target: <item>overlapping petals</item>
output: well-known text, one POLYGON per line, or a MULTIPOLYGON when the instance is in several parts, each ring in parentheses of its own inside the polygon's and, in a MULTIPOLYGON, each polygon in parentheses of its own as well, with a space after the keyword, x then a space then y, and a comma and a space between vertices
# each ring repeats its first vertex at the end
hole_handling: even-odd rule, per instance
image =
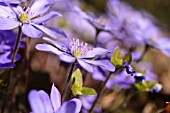
MULTIPOLYGON (((17 36, 12 30, 3 30, 5 31, 0 31, 0 66, 1 70, 3 68, 12 68, 16 65, 12 63, 12 53, 13 55, 12 51, 15 45, 15 41, 17 36)), ((25 46, 25 42, 21 41, 20 40, 19 48, 23 48, 25 46)), ((19 54, 17 54, 15 59, 14 62, 18 61, 21 57, 21 55, 19 54)))
POLYGON ((34 38, 38 38, 42 36, 42 32, 43 32, 50 36, 54 38, 58 38, 58 35, 61 35, 65 37, 66 35, 62 33, 58 32, 55 31, 57 30, 53 30, 43 25, 45 22, 55 17, 63 16, 57 12, 52 11, 43 16, 41 15, 48 11, 50 6, 51 6, 52 0, 40 0, 42 1, 37 0, 33 2, 30 7, 29 7, 25 10, 20 6, 19 5, 16 7, 8 5, 6 5, 8 2, 5 4, 1 4, 0 7, 1 12, 0 17, 0 25, 1 25, 0 29, 3 30, 8 30, 13 29, 21 25, 23 33, 28 36, 34 38))
POLYGON ((86 44, 84 46, 82 41, 81 46, 79 44, 81 43, 76 40, 76 44, 72 43, 70 47, 70 45, 64 45, 64 44, 57 41, 52 40, 48 38, 44 37, 43 39, 52 44, 53 45, 45 44, 40 44, 36 45, 36 49, 42 51, 50 52, 54 54, 59 55, 59 58, 63 61, 70 63, 79 63, 83 68, 89 72, 93 73, 94 69, 93 70, 93 65, 103 67, 108 70, 110 71, 114 71, 115 69, 115 68, 109 61, 105 60, 95 60, 95 58, 97 58, 103 55, 106 55, 110 52, 107 50, 102 48, 96 47, 98 48, 89 49, 86 44), (77 44, 79 45, 76 45, 77 44))
POLYGON ((53 83, 50 96, 50 98, 47 93, 46 93, 42 90, 39 91, 33 90, 30 91, 28 98, 33 113, 69 113, 67 112, 72 113, 79 113, 81 109, 82 104, 80 100, 75 98, 73 98, 73 99, 66 102, 64 102, 61 106, 61 97, 60 93, 57 88, 56 88, 53 83))

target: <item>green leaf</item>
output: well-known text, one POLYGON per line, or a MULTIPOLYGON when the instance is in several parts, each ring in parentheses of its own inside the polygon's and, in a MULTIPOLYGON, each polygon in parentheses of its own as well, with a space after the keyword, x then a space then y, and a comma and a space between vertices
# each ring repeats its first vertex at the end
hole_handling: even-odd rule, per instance
POLYGON ((126 53, 123 59, 123 62, 128 62, 130 64, 132 60, 132 54, 131 53, 127 53, 127 55, 126 53))
POLYGON ((81 95, 81 92, 83 83, 82 78, 82 74, 80 70, 81 69, 77 69, 72 75, 71 82, 71 86, 72 94, 76 96, 77 95, 81 95))
POLYGON ((135 86, 138 90, 143 91, 149 91, 149 90, 146 86, 141 83, 136 83, 135 86))
POLYGON ((139 82, 135 84, 136 88, 141 91, 149 91, 154 87, 157 82, 153 81, 145 81, 143 82, 139 82))
POLYGON ((153 81, 144 81, 144 83, 143 84, 150 89, 152 89, 155 85, 157 82, 153 81))
POLYGON ((92 88, 83 87, 81 91, 82 94, 87 95, 95 95, 96 93, 96 91, 92 88))
POLYGON ((121 56, 120 49, 117 47, 116 47, 113 54, 112 55, 111 59, 111 63, 117 68, 121 66, 123 62, 122 58, 121 60, 121 56))
POLYGON ((82 74, 80 70, 81 69, 77 69, 72 75, 71 82, 70 86, 71 85, 72 94, 75 96, 78 95, 95 95, 96 93, 96 91, 94 89, 85 87, 81 87, 83 86, 82 74))

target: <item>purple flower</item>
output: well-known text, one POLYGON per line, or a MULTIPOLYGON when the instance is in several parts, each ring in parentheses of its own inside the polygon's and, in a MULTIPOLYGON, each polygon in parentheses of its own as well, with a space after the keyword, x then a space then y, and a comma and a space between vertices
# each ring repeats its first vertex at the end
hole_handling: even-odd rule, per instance
POLYGON ((146 80, 153 81, 157 81, 158 79, 157 75, 151 71, 153 70, 152 67, 152 63, 148 62, 141 62, 136 65, 134 66, 139 70, 140 68, 141 71, 145 71, 145 75, 144 75, 146 79, 146 80))
POLYGON ((72 113, 79 113, 81 109, 82 104, 80 100, 75 98, 73 98, 73 99, 66 102, 64 102, 61 106, 61 97, 60 93, 57 88, 56 88, 53 83, 51 90, 50 98, 47 93, 42 90, 38 91, 34 90, 31 90, 28 96, 28 98, 30 105, 32 109, 32 113, 69 113, 67 112, 72 113))
POLYGON ((144 45, 146 42, 144 38, 145 36, 145 32, 144 32, 147 28, 151 26, 156 27, 153 23, 154 20, 155 22, 155 18, 151 17, 153 16, 149 14, 144 11, 142 11, 134 10, 130 5, 120 1, 121 0, 109 0, 108 3, 109 12, 113 27, 112 26, 112 31, 115 36, 121 38, 123 42, 123 44, 127 46, 127 47, 134 48, 144 45))
MULTIPOLYGON (((78 63, 87 71, 92 73, 94 70, 92 65, 103 67, 108 70, 110 71, 114 71, 115 69, 115 67, 107 60, 94 60, 104 55, 106 55, 110 52, 107 50, 99 47, 91 49, 92 48, 88 47, 87 43, 80 42, 79 39, 70 39, 70 43, 67 45, 65 45, 59 42, 52 40, 48 38, 44 37, 43 39, 47 41, 52 44, 53 44, 53 46, 48 44, 40 44, 36 45, 36 49, 39 50, 54 53, 52 54, 57 54, 61 60, 70 63, 78 63)), ((67 39, 66 43, 68 41, 67 39)))
MULTIPOLYGON (((11 52, 9 51, 7 52, 6 52, 0 55, 0 69, 5 68, 12 68, 16 65, 11 62, 12 60, 10 59, 12 59, 11 55, 12 56, 11 52)), ((20 54, 17 54, 15 58, 15 61, 18 61, 20 58, 21 57, 20 54)))
POLYGON ((100 18, 96 18, 93 14, 92 16, 92 12, 91 15, 84 12, 77 6, 74 6, 72 10, 74 10, 72 11, 79 15, 83 18, 87 20, 90 24, 98 30, 110 30, 110 19, 109 21, 107 16, 101 16, 100 18))
MULTIPOLYGON (((84 113, 88 113, 88 112, 92 106, 93 103, 97 95, 92 95, 94 96, 81 96, 80 98, 82 102, 82 107, 83 105, 82 109, 82 112, 84 113)), ((95 112, 96 113, 100 113, 101 112, 101 108, 100 110, 99 106, 95 106, 94 110, 95 112)))
POLYGON ((141 30, 138 25, 137 20, 141 18, 141 16, 140 12, 134 11, 129 5, 119 1, 120 0, 109 0, 108 3, 109 12, 112 23, 111 30, 110 30, 113 34, 124 42, 124 44, 130 46, 128 45, 135 47, 133 46, 138 46, 142 44, 141 31, 141 30), (131 43, 133 44, 128 44, 131 43))
MULTIPOLYGON (((12 63, 11 64, 12 55, 12 51, 15 45, 15 41, 17 36, 12 30, 3 30, 5 31, 0 31, 0 66, 1 70, 3 68, 12 68, 16 65, 12 63)), ((22 41, 20 41, 20 45, 19 48, 23 48, 25 45, 26 44, 22 41)), ((18 61, 20 59, 21 55, 19 54, 18 53, 14 61, 18 61)))
POLYGON ((55 12, 53 11, 48 13, 43 16, 39 16, 47 12, 52 2, 51 0, 35 0, 32 5, 26 9, 25 10, 20 6, 14 7, 9 5, 3 6, 5 5, 0 5, 1 14, 0 15, 0 29, 3 30, 8 30, 13 29, 19 26, 23 27, 22 28, 22 32, 26 35, 33 38, 37 38, 41 36, 42 35, 42 31, 48 35, 54 38, 57 38, 58 33, 50 29, 44 25, 43 26, 44 22, 45 22, 55 17, 60 16, 62 15, 57 12, 55 12))
MULTIPOLYGON (((11 51, 15 45, 15 41, 16 41, 17 34, 15 33, 11 30, 2 30, 4 31, 0 31, 0 53, 5 53, 3 52, 11 51)), ((20 42, 20 47, 18 48, 23 48, 25 46, 25 42, 21 41, 20 42)))
POLYGON ((119 87, 120 88, 128 89, 132 86, 131 85, 135 83, 135 81, 134 77, 131 76, 127 74, 127 73, 124 69, 121 73, 117 74, 116 74, 110 79, 106 85, 106 87, 110 89, 114 87, 115 86, 119 87))

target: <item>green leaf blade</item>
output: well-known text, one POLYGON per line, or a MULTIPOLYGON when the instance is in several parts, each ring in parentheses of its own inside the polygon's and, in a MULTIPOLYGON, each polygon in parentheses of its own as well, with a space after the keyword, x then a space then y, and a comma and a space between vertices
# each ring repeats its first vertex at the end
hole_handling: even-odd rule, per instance
POLYGON ((96 92, 93 88, 83 87, 81 91, 82 94, 85 95, 96 95, 96 92))

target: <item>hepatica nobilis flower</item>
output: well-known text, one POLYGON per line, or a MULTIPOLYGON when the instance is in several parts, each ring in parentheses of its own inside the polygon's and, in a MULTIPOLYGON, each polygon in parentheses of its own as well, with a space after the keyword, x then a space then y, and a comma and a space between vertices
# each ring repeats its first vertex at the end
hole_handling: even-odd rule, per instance
POLYGON ((56 88, 53 83, 51 90, 50 99, 47 93, 42 90, 39 91, 35 90, 31 90, 29 93, 28 98, 30 105, 32 109, 32 112, 30 113, 79 113, 81 109, 82 105, 82 103, 79 99, 73 98, 73 99, 66 102, 64 102, 61 106, 61 97, 60 93, 57 88, 56 88))
POLYGON ((26 35, 33 38, 38 38, 42 35, 42 31, 48 35, 54 38, 57 38, 58 33, 54 30, 52 30, 45 26, 44 23, 45 22, 55 17, 60 16, 62 15, 57 12, 55 12, 53 11, 48 13, 43 16, 39 16, 47 12, 50 6, 51 6, 52 0, 37 0, 33 2, 31 6, 24 9, 20 6, 18 5, 17 7, 11 6, 8 3, 4 4, 0 4, 0 12, 1 10, 0 17, 0 29, 3 30, 8 30, 13 29, 19 26, 23 27, 22 28, 22 32, 26 35))
POLYGON ((99 47, 93 48, 93 49, 88 46, 87 43, 81 42, 80 43, 79 39, 70 39, 68 46, 66 43, 65 45, 59 42, 52 40, 48 38, 44 37, 43 39, 52 44, 53 45, 47 44, 40 44, 36 45, 36 49, 42 51, 50 52, 59 56, 60 60, 70 63, 77 63, 81 65, 87 71, 92 73, 94 70, 92 65, 99 66, 103 67, 110 71, 114 71, 115 69, 115 67, 107 60, 95 60, 101 56, 106 55, 110 52, 107 50, 99 47))

